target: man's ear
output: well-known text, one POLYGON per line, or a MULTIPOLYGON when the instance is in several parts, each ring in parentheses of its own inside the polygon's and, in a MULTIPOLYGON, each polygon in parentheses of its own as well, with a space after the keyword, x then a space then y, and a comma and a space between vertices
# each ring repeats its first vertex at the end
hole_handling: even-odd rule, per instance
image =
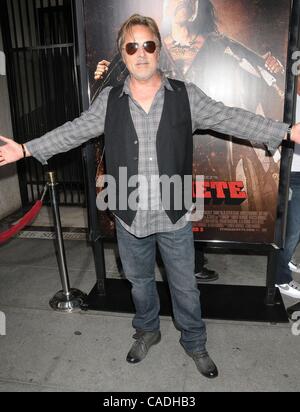
POLYGON ((157 52, 157 60, 159 61, 160 60, 161 52, 161 48, 159 48, 157 52))

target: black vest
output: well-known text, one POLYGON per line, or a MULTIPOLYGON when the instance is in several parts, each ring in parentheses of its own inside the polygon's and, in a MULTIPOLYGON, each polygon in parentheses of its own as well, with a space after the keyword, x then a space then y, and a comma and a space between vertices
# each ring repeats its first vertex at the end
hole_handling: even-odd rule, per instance
MULTIPOLYGON (((192 186, 184 187, 184 176, 192 176, 193 147, 192 126, 190 107, 187 91, 183 82, 168 79, 174 91, 165 89, 165 100, 156 139, 156 144, 159 175, 165 175, 171 177, 178 174, 181 178, 182 184, 182 210, 174 210, 174 197, 171 189, 171 196, 170 207, 165 210, 172 223, 176 223, 187 211, 192 203, 192 186), (184 203, 184 194, 186 190, 189 201, 184 203)), ((132 176, 138 175, 138 164, 139 150, 138 139, 131 116, 128 95, 124 94, 120 97, 124 85, 113 88, 110 92, 108 102, 105 122, 106 174, 113 176, 116 182, 117 205, 115 209, 109 208, 130 227, 137 212, 133 210, 120 210, 119 195, 120 184, 119 173, 119 167, 127 167, 128 179, 132 176)), ((127 199, 136 188, 127 188, 128 195, 127 199)), ((108 197, 111 189, 108 184, 108 197)))

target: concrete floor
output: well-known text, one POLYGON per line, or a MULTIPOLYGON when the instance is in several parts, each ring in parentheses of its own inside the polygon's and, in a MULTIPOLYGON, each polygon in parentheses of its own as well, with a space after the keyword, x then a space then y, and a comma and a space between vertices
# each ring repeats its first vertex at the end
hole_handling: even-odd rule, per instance
MULTIPOLYGON (((212 381, 207 380, 198 373, 192 360, 185 355, 179 343, 179 334, 169 317, 161 317, 162 340, 160 344, 152 348, 147 357, 140 365, 130 365, 124 360, 132 341, 131 315, 101 312, 80 312, 72 314, 62 314, 51 311, 48 301, 61 287, 52 240, 30 239, 15 239, 0 247, 0 310, 6 314, 6 336, 0 336, 0 391, 53 392, 78 391, 170 392, 259 391, 300 391, 299 336, 292 335, 292 324, 271 324, 215 321, 207 320, 208 338, 208 350, 219 367, 220 377, 212 381)), ((266 258, 262 256, 238 256, 209 254, 209 266, 221 272, 219 283, 236 284, 263 285, 266 268, 266 258)), ((91 248, 82 240, 66 240, 65 244, 71 285, 88 293, 95 284, 95 271, 91 248)), ((61 213, 63 225, 76 219, 76 227, 85 227, 84 212, 69 208, 61 213)), ((118 277, 113 246, 106 246, 105 253, 108 277, 118 277)), ((39 226, 50 225, 44 209, 35 224, 39 226)), ((297 302, 291 299, 284 299, 287 307, 297 302)), ((299 281, 299 274, 294 278, 299 281)), ((156 275, 159 281, 159 270, 156 275)))

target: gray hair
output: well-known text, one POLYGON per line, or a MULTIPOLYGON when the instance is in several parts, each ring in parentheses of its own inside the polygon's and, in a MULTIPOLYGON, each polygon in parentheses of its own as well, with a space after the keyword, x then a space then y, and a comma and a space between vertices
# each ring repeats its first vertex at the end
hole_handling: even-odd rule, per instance
POLYGON ((124 44, 125 38, 126 33, 131 31, 134 26, 138 25, 142 25, 149 28, 157 39, 159 49, 161 49, 162 45, 161 35, 160 34, 159 29, 155 20, 150 17, 143 16, 138 14, 134 14, 126 20, 121 27, 118 34, 117 41, 118 50, 121 52, 122 48, 124 44))

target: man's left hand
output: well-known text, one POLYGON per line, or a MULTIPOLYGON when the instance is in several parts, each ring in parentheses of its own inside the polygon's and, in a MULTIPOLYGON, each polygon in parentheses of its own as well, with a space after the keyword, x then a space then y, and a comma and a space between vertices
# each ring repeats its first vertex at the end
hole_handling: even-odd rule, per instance
POLYGON ((291 133, 291 140, 298 144, 300 144, 300 123, 295 124, 292 128, 291 133))

